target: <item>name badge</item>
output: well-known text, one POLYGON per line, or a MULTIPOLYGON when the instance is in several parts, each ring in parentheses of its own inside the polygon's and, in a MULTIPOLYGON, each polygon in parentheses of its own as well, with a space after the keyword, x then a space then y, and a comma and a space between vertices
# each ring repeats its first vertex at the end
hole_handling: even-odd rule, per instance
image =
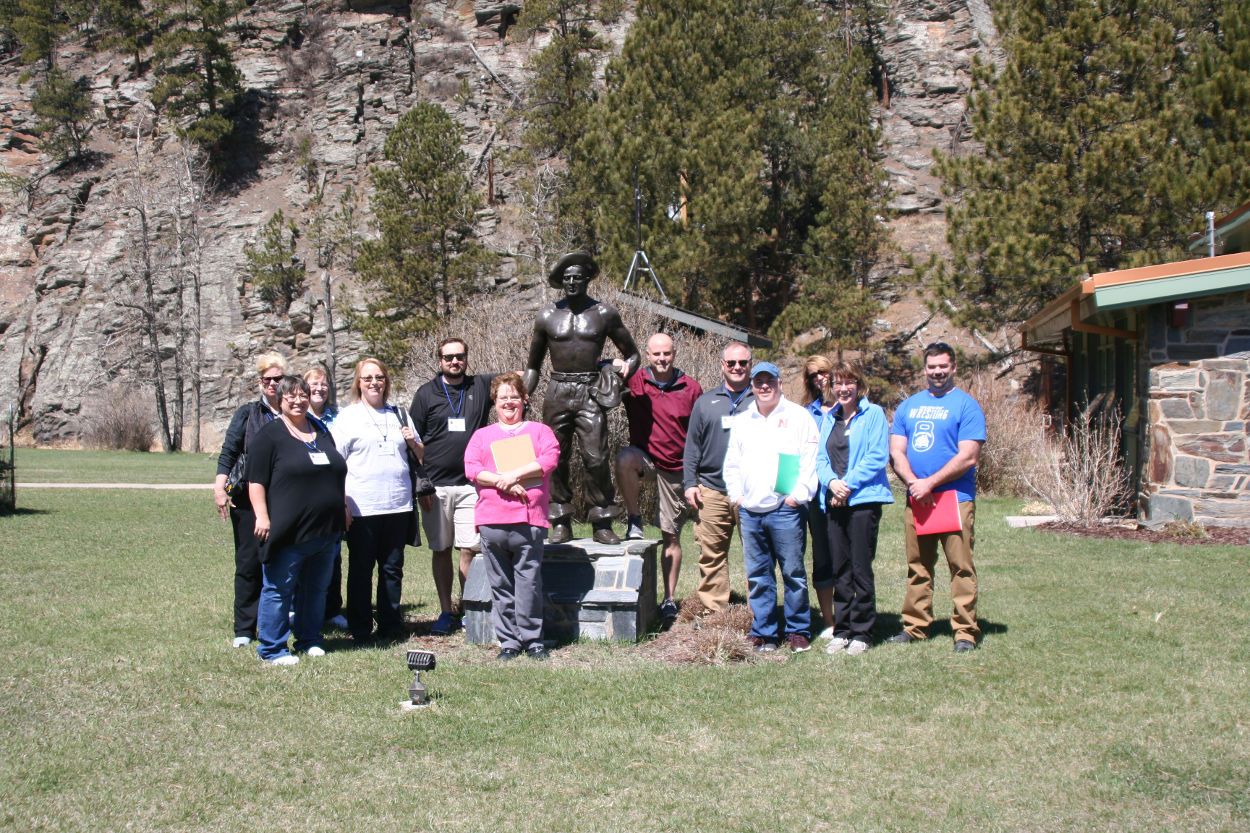
POLYGON ((323 452, 310 452, 309 457, 312 463, 319 466, 324 465, 329 465, 329 460, 327 454, 323 452))
POLYGON ((466 432, 466 418, 454 418, 448 417, 448 432, 466 432))
POLYGON ((395 443, 382 440, 378 442, 380 453, 389 456, 396 456, 399 452, 395 443))
POLYGON ((729 430, 731 427, 733 418, 733 415, 723 415, 721 418, 721 426, 723 430, 729 430))

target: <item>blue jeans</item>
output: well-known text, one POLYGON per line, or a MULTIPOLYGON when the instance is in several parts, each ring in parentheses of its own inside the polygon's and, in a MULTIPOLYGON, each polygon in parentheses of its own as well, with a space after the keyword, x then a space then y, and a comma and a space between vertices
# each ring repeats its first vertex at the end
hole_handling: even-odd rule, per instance
POLYGON ((780 565, 783 587, 785 634, 799 634, 810 638, 810 610, 804 556, 806 536, 805 507, 791 507, 784 504, 772 511, 760 513, 742 509, 739 516, 745 563, 749 587, 749 602, 753 616, 751 635, 776 642, 781 636, 776 615, 777 600, 774 564, 780 565))
POLYGON ((338 535, 313 539, 289 546, 273 553, 262 566, 262 586, 259 605, 257 652, 262 660, 271 660, 289 654, 287 644, 292 628, 289 616, 294 601, 295 650, 302 651, 320 645, 326 592, 333 564, 333 558, 338 535))

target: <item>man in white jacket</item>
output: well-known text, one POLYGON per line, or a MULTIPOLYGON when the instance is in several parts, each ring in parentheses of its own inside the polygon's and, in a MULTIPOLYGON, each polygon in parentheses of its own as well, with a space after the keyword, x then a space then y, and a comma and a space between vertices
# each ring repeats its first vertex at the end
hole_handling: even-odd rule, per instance
POLYGON ((806 536, 805 512, 818 484, 816 469, 818 429, 809 411, 781 395, 778 367, 770 362, 759 362, 751 369, 751 386, 755 401, 743 412, 733 418, 723 472, 729 499, 738 508, 753 621, 751 637, 757 651, 774 651, 783 634, 791 650, 797 653, 810 649, 810 613, 804 555, 806 536), (780 565, 783 586, 784 632, 780 630, 776 615, 777 604, 774 565, 780 565))

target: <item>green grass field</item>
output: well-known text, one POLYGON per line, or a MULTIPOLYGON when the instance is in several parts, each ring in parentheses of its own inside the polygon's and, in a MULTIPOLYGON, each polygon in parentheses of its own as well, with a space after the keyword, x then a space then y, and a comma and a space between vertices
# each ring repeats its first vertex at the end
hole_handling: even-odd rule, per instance
POLYGON ((180 483, 211 484, 216 473, 217 454, 172 454, 105 451, 68 451, 45 449, 17 448, 15 452, 15 464, 18 482, 35 483, 61 482, 66 483, 146 483, 161 484, 180 483))
MULTIPOLYGON (((919 646, 881 646, 858 658, 808 654, 723 667, 669 667, 628 646, 583 643, 558 649, 550 663, 495 664, 492 650, 453 639, 419 639, 439 652, 439 669, 426 676, 436 704, 408 715, 397 708, 410 680, 401 646, 357 650, 330 638, 328 656, 287 669, 265 667, 251 651, 229 648, 232 560, 229 532, 205 492, 19 491, 19 514, 0 521, 0 829, 18 831, 497 831, 1089 831, 1244 831, 1250 827, 1250 662, 1246 548, 1100 542, 1005 528, 1002 517, 1015 503, 984 500, 978 508, 978 554, 985 641, 972 655, 954 655, 948 632, 919 646)), ((877 564, 880 611, 889 630, 897 624, 904 572, 899 512, 885 517, 877 564)), ((27 452, 31 471, 143 472, 129 455, 27 452)), ((437 613, 425 550, 410 550, 404 591, 410 620, 425 623, 437 613)), ((694 548, 688 545, 681 595, 694 585, 694 548)), ((939 581, 937 614, 949 614, 949 597, 939 581)), ((734 588, 742 588, 741 558, 734 555, 734 588)))

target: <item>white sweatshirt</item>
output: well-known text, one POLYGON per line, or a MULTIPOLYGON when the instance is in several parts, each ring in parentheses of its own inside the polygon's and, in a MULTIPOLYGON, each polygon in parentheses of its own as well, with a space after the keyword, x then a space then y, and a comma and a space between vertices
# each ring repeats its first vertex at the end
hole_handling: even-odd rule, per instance
POLYGON ((729 499, 738 502, 741 508, 757 512, 767 512, 778 508, 788 495, 801 505, 806 504, 814 495, 818 483, 816 465, 819 434, 815 420, 806 409, 783 396, 769 415, 763 417, 754 401, 747 409, 733 418, 723 472, 729 499), (778 494, 775 490, 780 454, 797 454, 799 458, 798 479, 789 495, 778 494))

